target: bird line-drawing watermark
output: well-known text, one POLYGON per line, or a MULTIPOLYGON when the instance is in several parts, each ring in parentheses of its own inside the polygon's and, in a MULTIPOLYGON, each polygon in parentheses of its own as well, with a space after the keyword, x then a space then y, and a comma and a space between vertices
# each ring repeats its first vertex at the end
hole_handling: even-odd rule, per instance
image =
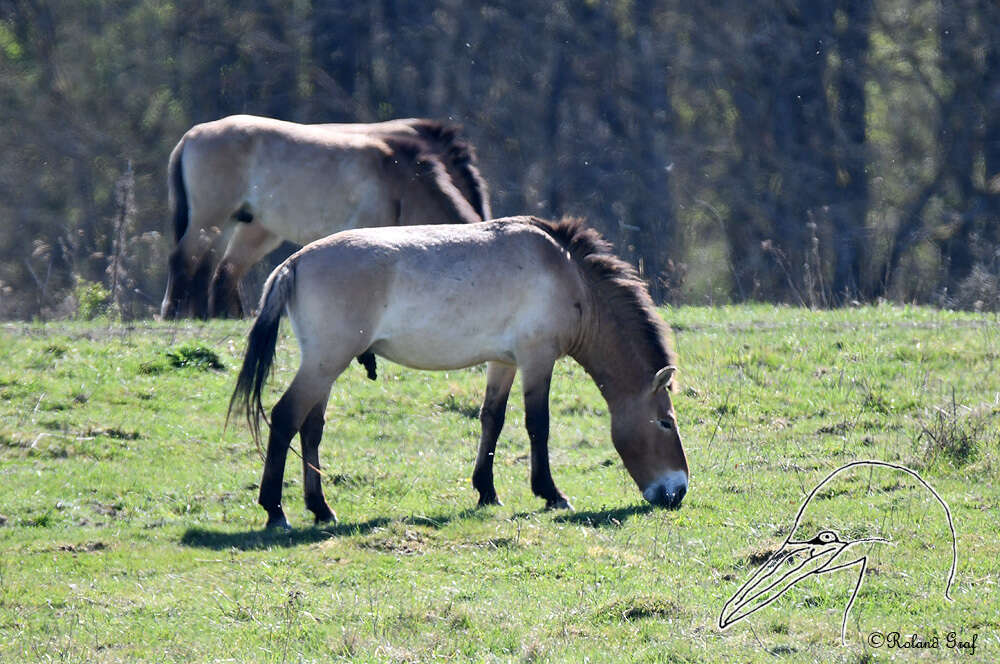
POLYGON ((841 626, 841 643, 846 645, 846 631, 849 614, 862 586, 868 566, 868 555, 855 555, 850 548, 862 543, 892 545, 891 539, 880 537, 848 538, 831 529, 824 529, 807 539, 792 539, 799 527, 806 509, 822 488, 839 474, 850 469, 864 466, 890 468, 910 475, 924 488, 929 491, 945 513, 951 538, 951 562, 944 591, 945 599, 952 600, 950 593, 957 567, 957 538, 950 508, 938 492, 915 471, 905 466, 876 460, 865 460, 848 463, 834 470, 813 488, 801 505, 785 541, 726 602, 719 616, 718 627, 724 630, 775 602, 793 587, 807 579, 823 574, 850 568, 858 569, 857 580, 845 609, 841 626))

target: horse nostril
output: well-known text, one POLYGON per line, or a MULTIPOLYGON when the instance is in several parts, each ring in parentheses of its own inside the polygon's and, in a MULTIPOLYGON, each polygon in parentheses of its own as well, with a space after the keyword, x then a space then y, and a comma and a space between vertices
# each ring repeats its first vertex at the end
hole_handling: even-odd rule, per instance
POLYGON ((672 497, 671 501, 668 505, 668 507, 675 508, 679 508, 683 499, 686 494, 686 485, 682 485, 677 488, 672 497))
POLYGON ((659 506, 671 509, 679 508, 686 493, 686 486, 682 485, 672 489, 663 486, 657 497, 658 499, 656 502, 659 506))

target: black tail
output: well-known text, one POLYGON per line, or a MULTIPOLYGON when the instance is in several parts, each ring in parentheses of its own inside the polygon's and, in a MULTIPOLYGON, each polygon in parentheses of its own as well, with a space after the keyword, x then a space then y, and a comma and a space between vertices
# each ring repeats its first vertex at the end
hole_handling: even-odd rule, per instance
POLYGON ((260 421, 267 418, 261 400, 261 394, 272 367, 281 317, 290 298, 294 285, 294 265, 287 261, 272 272, 265 284, 260 304, 260 311, 249 334, 245 356, 227 412, 227 424, 234 411, 243 410, 255 444, 260 450, 260 421))
POLYGON ((184 144, 183 138, 171 153, 168 165, 168 196, 173 215, 175 242, 179 242, 186 231, 189 223, 189 214, 186 190, 182 168, 182 155, 184 144))
POLYGON ((488 194, 488 187, 478 168, 474 147, 461 136, 461 127, 431 120, 420 119, 410 123, 422 139, 433 146, 449 173, 455 180, 456 185, 483 221, 492 218, 488 194))

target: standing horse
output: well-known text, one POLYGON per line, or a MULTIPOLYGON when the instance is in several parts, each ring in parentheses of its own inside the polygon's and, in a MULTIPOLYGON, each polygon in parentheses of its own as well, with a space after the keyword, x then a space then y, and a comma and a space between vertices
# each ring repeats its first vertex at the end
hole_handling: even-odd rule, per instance
POLYGON ((550 509, 570 506, 551 478, 548 456, 548 393, 555 360, 570 354, 593 377, 610 408, 612 441, 647 502, 668 507, 679 506, 688 486, 688 469, 668 389, 675 369, 666 338, 667 328, 657 314, 644 285, 630 265, 612 255, 609 244, 578 220, 546 221, 524 216, 477 224, 360 229, 342 232, 306 246, 273 271, 267 281, 228 412, 244 409, 254 441, 260 442, 261 393, 272 364, 281 315, 287 312, 300 347, 301 364, 291 384, 271 412, 270 433, 258 502, 268 513, 267 526, 288 526, 281 504, 282 482, 288 446, 297 431, 301 438, 305 501, 318 523, 335 518, 322 493, 318 452, 331 385, 355 355, 370 352, 402 365, 425 370, 448 370, 488 362, 486 394, 480 413, 482 432, 472 481, 482 504, 499 504, 493 481, 493 457, 515 373, 520 368, 531 453, 531 487, 550 509))
POLYGON ((302 245, 337 231, 364 226, 409 225, 437 220, 443 223, 470 223, 491 217, 485 183, 476 168, 472 148, 458 137, 457 129, 424 119, 393 120, 385 123, 304 125, 242 114, 198 125, 186 132, 172 152, 169 163, 169 189, 177 246, 170 256, 168 282, 161 308, 163 318, 173 318, 188 300, 195 315, 242 315, 236 287, 248 269, 285 240, 302 245), (215 244, 228 243, 220 262, 214 267, 215 244))

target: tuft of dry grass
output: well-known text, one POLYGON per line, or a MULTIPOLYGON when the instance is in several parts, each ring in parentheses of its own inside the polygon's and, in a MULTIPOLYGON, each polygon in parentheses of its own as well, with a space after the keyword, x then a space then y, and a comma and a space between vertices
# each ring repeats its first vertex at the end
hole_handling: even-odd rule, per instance
POLYGON ((918 420, 920 428, 915 443, 921 462, 926 468, 943 461, 959 468, 976 460, 982 446, 998 436, 993 418, 993 407, 989 405, 971 407, 958 403, 953 392, 949 403, 943 407, 937 406, 932 409, 929 417, 918 420))

